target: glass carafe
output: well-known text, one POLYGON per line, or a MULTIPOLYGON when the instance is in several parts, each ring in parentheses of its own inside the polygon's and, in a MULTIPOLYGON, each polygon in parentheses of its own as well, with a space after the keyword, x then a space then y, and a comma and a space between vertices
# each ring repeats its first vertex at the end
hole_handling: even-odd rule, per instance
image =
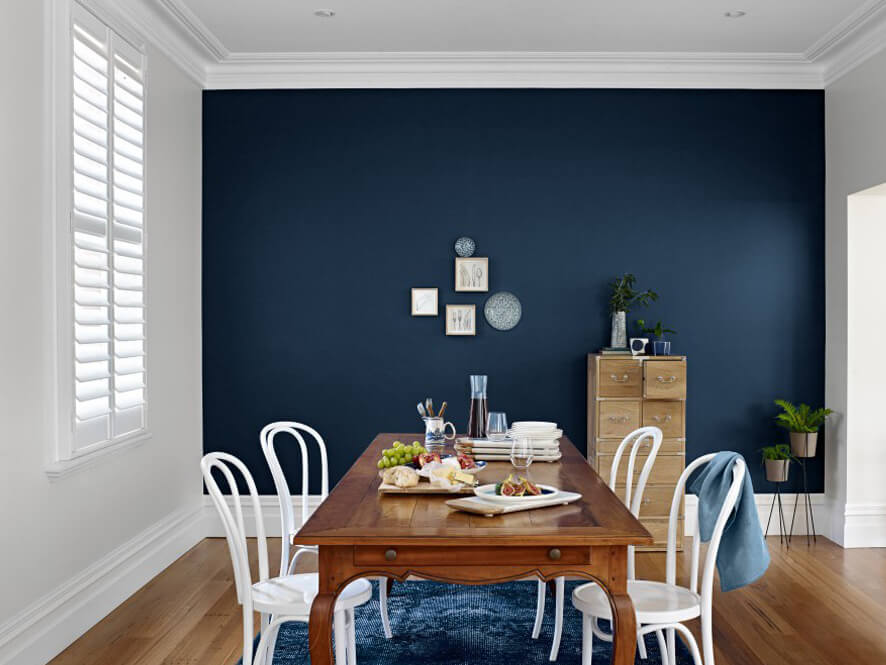
POLYGON ((487 383, 488 379, 487 375, 470 375, 471 399, 468 426, 468 437, 473 438, 484 438, 488 413, 487 390, 487 383))

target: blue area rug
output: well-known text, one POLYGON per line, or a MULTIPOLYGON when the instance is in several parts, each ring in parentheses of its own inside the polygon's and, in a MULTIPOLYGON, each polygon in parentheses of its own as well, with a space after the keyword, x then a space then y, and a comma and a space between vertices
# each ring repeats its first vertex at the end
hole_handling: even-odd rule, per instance
MULTIPOLYGON (((388 602, 393 635, 389 641, 384 638, 378 610, 377 586, 374 581, 373 600, 355 609, 358 665, 476 665, 484 663, 507 664, 547 664, 553 633, 553 598, 548 594, 545 619, 539 640, 530 639, 535 616, 536 582, 520 582, 483 586, 463 586, 421 581, 395 584, 388 602)), ((310 662, 308 649, 307 624, 294 622, 282 625, 276 645, 273 665, 303 665, 310 662)), ((558 661, 559 665, 581 665, 581 615, 571 604, 571 590, 581 582, 571 582, 566 585, 564 608, 564 627, 558 661)), ((611 644, 595 639, 593 665, 607 665, 611 657, 611 644)), ((637 657, 637 664, 656 665, 661 662, 655 635, 646 637, 648 657, 644 662, 637 657)), ((678 639, 677 665, 691 665, 691 656, 678 639)), ((605 620, 601 626, 608 631, 605 620)))

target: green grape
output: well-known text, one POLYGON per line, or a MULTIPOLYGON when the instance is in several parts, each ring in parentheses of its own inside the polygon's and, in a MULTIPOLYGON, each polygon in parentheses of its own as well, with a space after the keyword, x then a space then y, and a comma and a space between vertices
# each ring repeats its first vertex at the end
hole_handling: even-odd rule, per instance
POLYGON ((389 458, 384 459, 385 467, 389 468, 393 466, 394 466, 391 459, 389 458))
POLYGON ((377 468, 380 469, 384 468, 385 464, 384 465, 384 460, 379 460, 377 463, 377 468))
POLYGON ((394 448, 399 448, 403 446, 402 442, 398 441, 396 441, 392 443, 394 448))

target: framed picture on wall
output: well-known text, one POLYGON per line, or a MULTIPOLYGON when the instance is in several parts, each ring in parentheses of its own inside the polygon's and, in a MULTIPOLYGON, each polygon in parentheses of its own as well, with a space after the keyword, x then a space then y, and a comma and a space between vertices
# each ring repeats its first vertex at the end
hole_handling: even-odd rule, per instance
POLYGON ((476 306, 472 304, 470 305, 446 305, 446 335, 451 336, 472 336, 476 334, 476 306))
POLYGON ((412 316, 438 316, 438 289, 435 287, 417 287, 411 289, 411 310, 412 316))
POLYGON ((455 259, 455 291, 460 292, 486 292, 489 290, 488 257, 461 257, 455 259))

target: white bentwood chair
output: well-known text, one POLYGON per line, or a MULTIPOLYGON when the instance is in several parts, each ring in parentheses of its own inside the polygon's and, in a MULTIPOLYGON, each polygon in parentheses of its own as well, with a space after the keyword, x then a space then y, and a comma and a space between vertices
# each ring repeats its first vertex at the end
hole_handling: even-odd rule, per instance
MULTIPOLYGON (((215 452, 206 454, 201 461, 201 471, 211 498, 221 518, 233 565, 237 598, 243 612, 243 648, 242 665, 270 665, 279 626, 286 621, 308 622, 312 603, 318 592, 319 581, 316 573, 289 574, 270 578, 267 546, 260 500, 253 478, 242 461, 230 454, 215 452), (247 487, 255 517, 258 560, 258 581, 253 584, 249 561, 244 518, 240 492, 232 469, 239 472, 247 487), (261 613, 261 638, 253 660, 253 611, 261 613), (231 499, 229 504, 213 474, 214 469, 224 477, 231 499)), ((336 665, 356 665, 356 650, 354 608, 369 601, 372 593, 371 583, 364 579, 359 579, 346 586, 337 599, 333 622, 336 665)))
MULTIPOLYGON (((289 434, 299 445, 301 468, 301 524, 305 523, 310 515, 309 504, 309 458, 308 447, 302 433, 310 435, 315 441, 319 449, 321 466, 321 502, 325 500, 329 492, 328 458, 324 440, 316 430, 304 424, 291 421, 281 421, 268 424, 261 430, 260 437, 261 447, 274 481, 280 507, 282 544, 281 550, 280 571, 281 576, 290 574, 294 571, 298 557, 306 552, 317 552, 317 546, 298 545, 290 561, 290 548, 292 539, 298 530, 295 521, 291 493, 275 449, 275 437, 281 433, 289 434)), ((384 634, 387 639, 392 637, 387 605, 387 578, 379 578, 379 593, 380 613, 384 634)))
MULTIPOLYGON (((639 517, 640 510, 646 485, 662 442, 663 434, 659 428, 652 426, 637 429, 629 433, 622 441, 617 449, 612 462, 609 481, 609 486, 615 491, 621 461, 626 450, 630 447, 625 485, 624 503, 635 517, 639 517), (641 451, 649 451, 636 485, 632 492, 636 459, 641 451)), ((549 661, 557 660, 563 625, 563 608, 565 589, 565 578, 561 577, 555 579, 555 615, 554 636, 549 661)), ((539 580, 537 591, 537 612, 532 634, 532 639, 537 639, 541 630, 544 614, 546 590, 546 583, 539 580)), ((634 579, 634 546, 628 548, 628 579, 634 579)), ((638 645, 641 657, 646 659, 645 645, 640 638, 638 645)))
MULTIPOLYGON (((639 639, 655 631, 662 656, 662 665, 676 665, 675 631, 680 633, 690 650, 695 665, 714 665, 714 655, 712 631, 712 607, 713 585, 718 552, 723 532, 735 506, 744 481, 746 465, 743 459, 737 459, 732 468, 732 482, 719 513, 705 557, 700 593, 698 582, 700 551, 700 538, 697 519, 692 545, 690 583, 688 588, 676 585, 676 545, 677 529, 681 527, 678 518, 687 480, 694 471, 714 458, 715 453, 697 458, 686 468, 679 478, 670 509, 666 561, 666 582, 629 579, 627 589, 635 608, 639 639), (703 662, 695 637, 683 623, 697 617, 701 619, 703 662), (663 631, 667 631, 667 645, 663 637, 663 631)), ((593 638, 602 636, 595 624, 597 618, 611 619, 611 612, 608 599, 604 591, 595 582, 576 588, 572 596, 573 604, 583 615, 582 665, 591 665, 593 638)))

